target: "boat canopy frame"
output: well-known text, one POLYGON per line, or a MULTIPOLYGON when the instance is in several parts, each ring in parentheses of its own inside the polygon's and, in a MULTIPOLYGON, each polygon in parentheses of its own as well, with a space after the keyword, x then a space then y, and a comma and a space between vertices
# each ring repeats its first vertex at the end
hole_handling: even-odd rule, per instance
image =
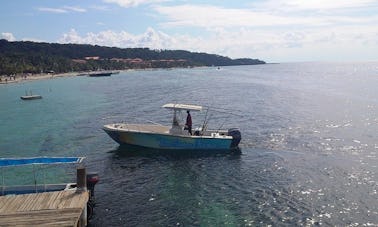
POLYGON ((168 103, 168 104, 163 105, 162 107, 167 109, 176 110, 181 110, 198 111, 202 111, 203 107, 198 105, 181 104, 168 103))

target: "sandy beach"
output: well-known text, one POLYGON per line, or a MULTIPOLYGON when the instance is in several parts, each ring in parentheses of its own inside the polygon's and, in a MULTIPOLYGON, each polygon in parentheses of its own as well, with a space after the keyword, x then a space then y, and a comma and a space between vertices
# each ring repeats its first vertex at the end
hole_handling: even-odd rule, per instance
POLYGON ((73 72, 69 72, 71 73, 52 74, 42 74, 24 75, 18 75, 9 77, 7 76, 0 76, 0 84, 4 84, 15 83, 32 81, 37 80, 47 79, 51 79, 60 77, 64 77, 75 76, 79 73, 73 72))

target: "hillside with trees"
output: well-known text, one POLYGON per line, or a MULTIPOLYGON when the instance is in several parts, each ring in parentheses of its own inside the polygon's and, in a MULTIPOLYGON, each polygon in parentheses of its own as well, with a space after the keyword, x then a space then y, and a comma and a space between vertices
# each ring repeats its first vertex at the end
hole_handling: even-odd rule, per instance
POLYGON ((215 66, 247 65, 264 64, 266 62, 256 59, 243 58, 241 59, 233 59, 218 55, 212 54, 191 52, 183 50, 152 50, 148 48, 125 48, 107 47, 94 45, 74 44, 41 43, 26 41, 20 41, 12 42, 2 39, 0 42, 0 75, 8 75, 24 73, 44 73, 48 72, 63 73, 77 71, 110 70, 119 70, 141 68, 161 68, 182 67, 215 66))

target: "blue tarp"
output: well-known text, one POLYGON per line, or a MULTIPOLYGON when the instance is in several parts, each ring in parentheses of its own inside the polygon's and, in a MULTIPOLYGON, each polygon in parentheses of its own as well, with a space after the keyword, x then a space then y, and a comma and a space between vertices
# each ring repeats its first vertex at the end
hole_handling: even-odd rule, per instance
POLYGON ((56 164, 61 163, 59 164, 70 163, 81 163, 84 158, 85 157, 37 157, 35 158, 0 158, 0 167, 13 166, 25 165, 36 164, 56 164))

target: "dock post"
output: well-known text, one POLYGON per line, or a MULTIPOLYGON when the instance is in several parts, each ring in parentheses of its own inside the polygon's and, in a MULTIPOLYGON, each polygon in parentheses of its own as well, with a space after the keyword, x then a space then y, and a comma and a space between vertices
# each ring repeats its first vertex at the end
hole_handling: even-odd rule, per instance
POLYGON ((86 171, 85 167, 80 166, 80 167, 77 168, 77 189, 80 191, 85 191, 87 190, 86 183, 86 171))
POLYGON ((3 187, 5 187, 4 172, 5 171, 4 168, 1 168, 2 172, 2 195, 1 193, 2 196, 5 195, 5 188, 3 187))
MULTIPOLYGON (((86 169, 84 166, 80 166, 78 167, 77 168, 77 192, 80 193, 85 192, 87 191, 86 182, 86 169)), ((87 226, 87 204, 83 209, 78 225, 79 226, 87 226)))

